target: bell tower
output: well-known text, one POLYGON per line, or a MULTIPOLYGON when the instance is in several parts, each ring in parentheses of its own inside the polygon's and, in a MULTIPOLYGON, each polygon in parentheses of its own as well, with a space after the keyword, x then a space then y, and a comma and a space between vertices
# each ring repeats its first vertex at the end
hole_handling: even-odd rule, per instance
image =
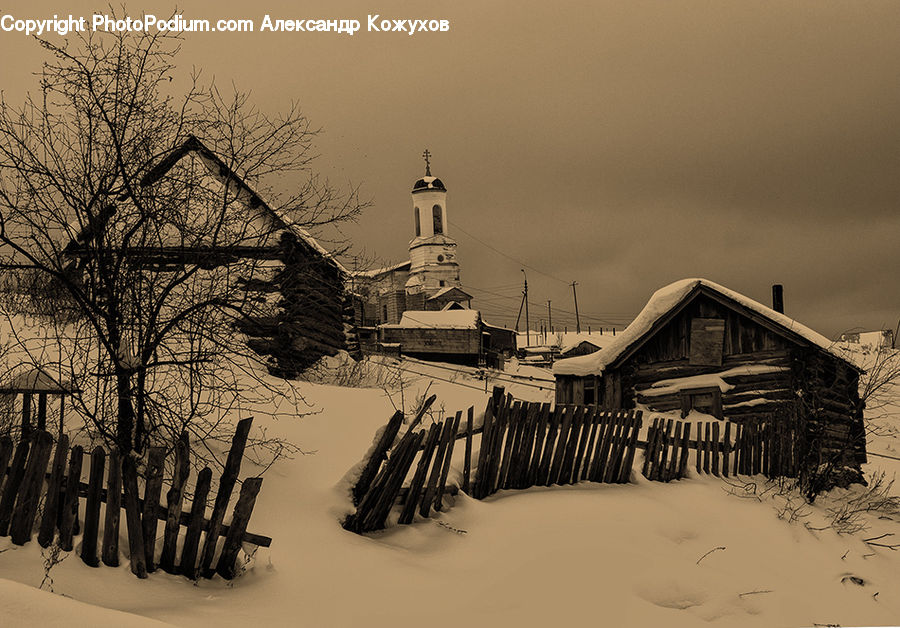
POLYGON ((409 243, 410 264, 409 277, 406 284, 406 292, 410 294, 424 293, 427 298, 445 287, 460 287, 459 268, 456 255, 457 243, 448 235, 447 204, 447 190, 442 181, 431 174, 430 163, 431 153, 426 149, 423 154, 425 161, 425 176, 416 181, 411 192, 413 205, 415 236, 409 243))

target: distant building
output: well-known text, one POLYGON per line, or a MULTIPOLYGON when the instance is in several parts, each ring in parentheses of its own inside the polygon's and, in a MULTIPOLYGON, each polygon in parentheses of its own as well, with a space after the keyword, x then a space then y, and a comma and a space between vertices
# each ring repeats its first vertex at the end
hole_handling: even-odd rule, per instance
POLYGON ((893 331, 888 328, 883 330, 852 332, 845 333, 840 336, 841 341, 859 345, 864 348, 874 349, 885 348, 894 348, 894 340, 893 331))
POLYGON ((421 356, 427 354, 446 361, 472 362, 472 358, 496 362, 496 355, 515 353, 515 332, 492 326, 481 320, 480 313, 471 309, 472 296, 461 285, 456 241, 448 234, 447 188, 441 180, 431 174, 430 153, 425 151, 426 165, 425 175, 414 182, 411 192, 414 236, 409 243, 409 260, 382 268, 350 273, 350 288, 359 343, 363 351, 395 351, 399 334, 405 341, 400 343, 403 353, 421 356), (433 312, 468 311, 467 317, 478 319, 473 332, 462 333, 453 325, 445 322, 458 320, 452 316, 434 318, 435 326, 415 327, 412 322, 424 312, 433 312), (407 331, 412 329, 433 330, 426 333, 407 331), (429 347, 437 347, 437 351, 425 351, 429 347))

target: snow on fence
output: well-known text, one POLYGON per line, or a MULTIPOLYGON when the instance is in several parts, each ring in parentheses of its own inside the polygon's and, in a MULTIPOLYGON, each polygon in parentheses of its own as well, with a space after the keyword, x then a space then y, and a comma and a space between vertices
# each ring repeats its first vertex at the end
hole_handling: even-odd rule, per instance
POLYGON ((83 446, 77 445, 70 449, 67 435, 59 437, 48 473, 54 438, 47 431, 37 431, 15 445, 8 436, 0 438, 0 470, 5 470, 6 479, 0 491, 0 536, 10 535, 13 544, 22 545, 30 541, 36 527, 39 546, 50 547, 58 531, 58 544, 63 551, 73 551, 74 537, 81 530, 81 560, 91 567, 99 567, 98 544, 102 537, 101 558, 105 565, 115 567, 119 564, 120 510, 125 509, 130 567, 135 576, 144 578, 158 567, 169 573, 182 574, 190 578, 210 578, 216 573, 227 579, 234 578, 236 561, 242 542, 267 547, 272 543, 270 538, 247 532, 247 527, 262 481, 258 476, 243 480, 230 525, 224 524, 225 515, 238 475, 252 419, 239 421, 218 487, 214 506, 209 519, 204 518, 213 472, 206 466, 198 475, 190 512, 182 511, 190 468, 190 449, 186 434, 174 449, 173 477, 169 481, 165 508, 160 503, 166 454, 164 448, 150 447, 147 454, 143 498, 139 496, 137 462, 131 457, 120 458, 117 451, 110 451, 108 473, 106 469, 107 454, 103 447, 96 447, 90 455, 89 483, 81 482, 84 454, 83 446), (165 521, 158 565, 156 559, 158 521, 165 521), (83 527, 79 525, 79 501, 85 498, 83 527), (226 537, 213 567, 219 536, 226 537), (106 504, 102 530, 100 523, 101 502, 106 504), (179 544, 181 548, 180 560, 175 561, 179 544), (203 530, 206 534, 201 547, 200 541, 203 530))
POLYGON ((444 494, 454 494, 461 488, 446 484, 456 440, 465 439, 461 490, 479 500, 500 490, 570 484, 581 482, 629 483, 636 450, 645 450, 641 472, 648 480, 665 482, 684 477, 692 456, 697 472, 727 477, 736 474, 797 477, 800 457, 795 425, 786 420, 770 421, 749 419, 738 425, 720 421, 694 423, 655 417, 647 431, 647 440, 641 440, 642 415, 640 411, 608 411, 595 406, 556 405, 519 401, 505 394, 503 387, 496 387, 486 407, 483 424, 475 428, 473 407, 468 409, 465 428, 460 432, 462 412, 426 429, 418 429, 423 416, 435 399, 430 397, 398 440, 404 417, 399 411, 387 422, 352 491, 356 511, 342 524, 348 530, 360 533, 383 529, 396 502, 403 505, 397 523, 412 524, 417 509, 421 517, 429 517, 432 509, 442 511, 444 494), (473 439, 476 434, 482 435, 477 460, 473 461, 473 439), (691 440, 691 426, 696 426, 698 436, 691 440), (418 456, 411 481, 405 482, 418 456))

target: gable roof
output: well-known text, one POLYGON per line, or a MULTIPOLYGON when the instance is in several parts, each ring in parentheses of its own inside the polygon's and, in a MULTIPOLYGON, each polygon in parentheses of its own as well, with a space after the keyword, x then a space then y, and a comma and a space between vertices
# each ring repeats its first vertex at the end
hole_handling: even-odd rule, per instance
POLYGON ((460 288, 455 286, 449 286, 441 289, 432 295, 426 298, 429 300, 437 299, 451 293, 455 291, 467 300, 473 297, 460 288))
POLYGON ((832 341, 787 316, 743 295, 707 279, 693 278, 678 281, 656 291, 636 318, 604 348, 592 354, 557 361, 553 367, 553 375, 573 375, 577 376, 598 375, 607 367, 614 366, 630 356, 699 294, 704 294, 741 313, 761 325, 797 344, 813 346, 841 360, 856 369, 857 367, 844 356, 832 341))
POLYGON ((304 228, 294 222, 282 212, 271 207, 236 173, 214 152, 195 136, 189 135, 187 140, 180 146, 175 148, 145 175, 140 182, 141 186, 151 185, 161 178, 188 154, 193 153, 198 155, 212 176, 224 185, 235 185, 237 189, 237 197, 252 209, 259 209, 272 219, 276 228, 288 231, 332 263, 344 274, 348 274, 347 269, 304 228))
POLYGON ((422 329, 477 329, 480 318, 480 312, 476 310, 463 309, 461 310, 421 311, 408 311, 404 312, 398 324, 385 324, 380 327, 393 328, 422 329))

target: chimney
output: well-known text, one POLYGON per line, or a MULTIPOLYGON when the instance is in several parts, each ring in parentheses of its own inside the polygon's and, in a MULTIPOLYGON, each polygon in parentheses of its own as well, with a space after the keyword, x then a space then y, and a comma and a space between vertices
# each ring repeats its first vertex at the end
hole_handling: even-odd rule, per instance
POLYGON ((784 306, 783 285, 779 284, 774 284, 772 287, 772 309, 780 313, 784 313, 784 306))

